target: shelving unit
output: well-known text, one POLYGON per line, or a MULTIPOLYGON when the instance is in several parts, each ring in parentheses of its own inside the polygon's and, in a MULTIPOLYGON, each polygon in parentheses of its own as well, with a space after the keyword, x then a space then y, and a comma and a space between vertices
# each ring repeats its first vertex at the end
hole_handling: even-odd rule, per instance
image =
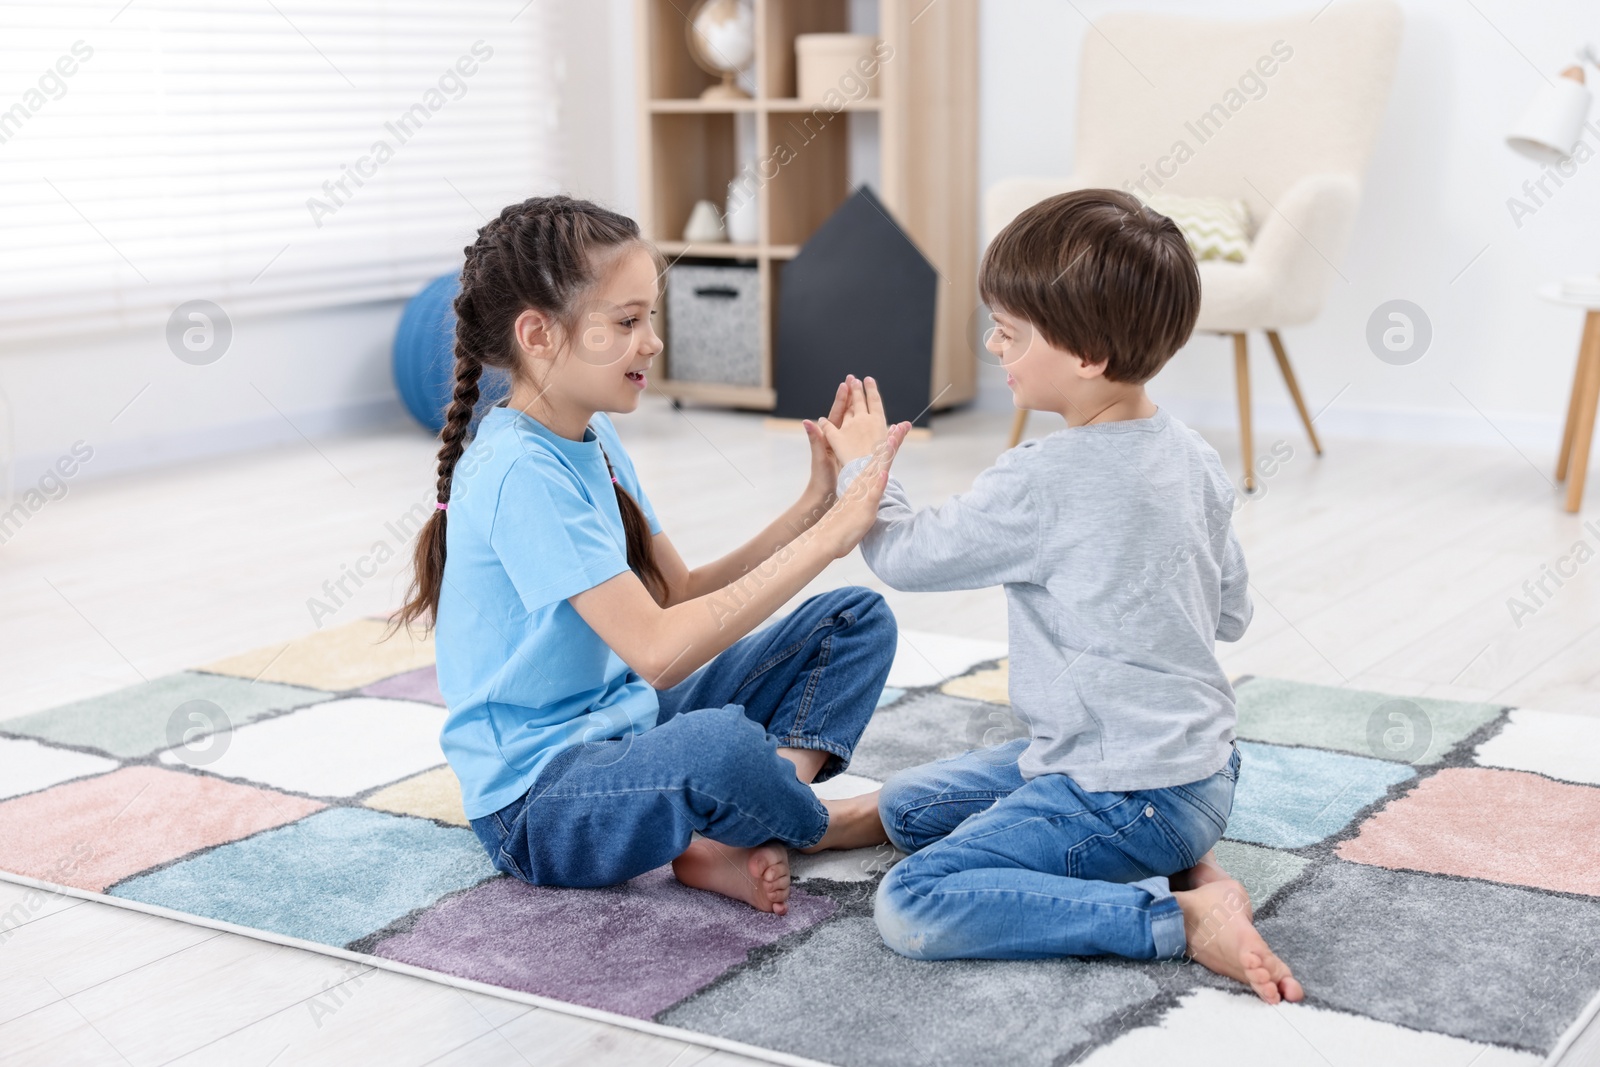
POLYGON ((637 0, 641 226, 669 260, 731 260, 755 264, 759 279, 761 385, 747 386, 673 380, 670 344, 658 390, 673 399, 765 411, 774 408, 774 343, 782 270, 818 226, 854 191, 850 186, 851 142, 848 114, 877 115, 878 180, 873 191, 941 275, 929 400, 939 410, 971 399, 976 389, 976 359, 967 335, 976 304, 977 228, 977 0, 877 0, 878 34, 893 50, 880 64, 877 96, 848 102, 839 112, 797 98, 795 37, 803 33, 851 32, 849 0, 754 0, 756 47, 753 100, 701 101, 700 93, 718 80, 697 66, 689 53, 684 18, 694 8, 685 0, 637 0), (691 209, 702 198, 724 207, 728 185, 740 170, 737 125, 754 115, 754 166, 759 236, 757 244, 686 244, 681 238, 691 209))

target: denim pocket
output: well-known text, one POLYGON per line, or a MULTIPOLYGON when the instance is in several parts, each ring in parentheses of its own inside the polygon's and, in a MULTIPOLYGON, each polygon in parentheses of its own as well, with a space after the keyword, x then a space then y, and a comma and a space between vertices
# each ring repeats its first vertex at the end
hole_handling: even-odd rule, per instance
POLYGON ((1186 785, 1173 787, 1170 791, 1182 800, 1186 806, 1201 815, 1214 826, 1216 835, 1220 836, 1225 831, 1227 822, 1231 814, 1235 783, 1226 768, 1208 778, 1186 785))
POLYGON ((513 856, 504 849, 500 847, 492 857, 493 863, 501 872, 512 876, 526 882, 530 879, 513 856))
POLYGON ((484 848, 491 856, 500 849, 508 834, 496 812, 486 816, 469 820, 469 826, 484 848))
POLYGON ((1167 875, 1194 866, 1206 849, 1197 849, 1190 832, 1171 817, 1174 813, 1162 810, 1159 806, 1147 803, 1136 822, 1140 827, 1153 822, 1172 851, 1172 862, 1165 864, 1148 862, 1151 874, 1167 875), (1171 868, 1162 871, 1162 865, 1171 868))
POLYGON ((518 825, 517 818, 525 804, 527 797, 521 797, 501 809, 479 818, 469 820, 469 825, 496 869, 504 873, 526 880, 522 865, 518 863, 511 850, 518 846, 514 828, 518 825))
POLYGON ((1232 752, 1228 761, 1219 773, 1226 777, 1229 781, 1237 783, 1242 757, 1236 742, 1232 747, 1232 752))

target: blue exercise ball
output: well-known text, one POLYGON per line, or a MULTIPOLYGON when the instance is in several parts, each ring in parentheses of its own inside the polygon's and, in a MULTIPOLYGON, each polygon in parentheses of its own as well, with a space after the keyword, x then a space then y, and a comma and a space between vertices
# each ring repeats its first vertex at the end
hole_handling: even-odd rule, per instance
MULTIPOLYGON (((454 390, 454 337, 456 320, 452 305, 459 290, 459 275, 454 273, 434 279, 409 301, 399 321, 393 348, 393 371, 399 395, 412 417, 435 434, 441 430, 454 390)), ((503 372, 486 367, 480 380, 480 401, 468 432, 475 433, 483 411, 508 394, 508 379, 503 372)))
POLYGON ((393 348, 393 371, 398 392, 409 413, 420 423, 435 434, 443 428, 445 411, 453 394, 454 372, 454 335, 456 320, 452 304, 459 290, 459 275, 454 273, 435 278, 407 303, 399 322, 393 348))

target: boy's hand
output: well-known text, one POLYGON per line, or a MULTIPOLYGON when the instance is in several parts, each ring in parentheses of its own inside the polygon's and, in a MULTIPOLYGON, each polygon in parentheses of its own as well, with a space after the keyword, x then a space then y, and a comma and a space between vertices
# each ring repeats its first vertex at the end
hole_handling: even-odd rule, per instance
POLYGON ((872 459, 818 526, 829 539, 831 550, 837 559, 849 554, 875 523, 879 504, 887 482, 889 470, 898 449, 910 427, 910 423, 900 423, 888 429, 885 438, 872 455, 872 459))
MULTIPOLYGON (((819 424, 827 443, 842 465, 858 458, 870 455, 883 449, 889 434, 881 398, 874 379, 868 376, 864 381, 851 375, 841 387, 849 396, 842 418, 822 419, 819 424)), ((836 401, 835 414, 840 411, 836 401)))

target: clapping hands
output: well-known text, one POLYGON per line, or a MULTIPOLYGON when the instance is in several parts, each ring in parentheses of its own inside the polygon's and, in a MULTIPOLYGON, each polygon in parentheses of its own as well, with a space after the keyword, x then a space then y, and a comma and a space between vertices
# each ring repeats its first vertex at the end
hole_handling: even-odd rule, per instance
MULTIPOLYGON (((839 384, 829 416, 816 421, 804 420, 803 424, 811 447, 811 475, 806 498, 826 506, 831 503, 838 475, 843 465, 853 459, 882 450, 890 434, 875 381, 871 377, 861 380, 852 375, 839 384)), ((896 428, 901 438, 910 429, 910 423, 896 428)))
POLYGON ((880 454, 887 458, 891 435, 896 447, 910 429, 910 423, 899 423, 891 428, 887 423, 881 398, 874 378, 859 379, 851 375, 840 385, 831 414, 818 422, 818 427, 830 451, 841 466, 861 457, 880 454))
POLYGON ((839 385, 830 415, 817 421, 805 420, 804 424, 811 447, 812 471, 807 493, 828 515, 830 531, 836 541, 835 555, 846 555, 871 527, 887 479, 889 467, 911 424, 887 425, 881 399, 873 378, 858 379, 852 375, 839 385), (874 457, 843 499, 835 504, 834 489, 841 466, 864 455, 874 457))

